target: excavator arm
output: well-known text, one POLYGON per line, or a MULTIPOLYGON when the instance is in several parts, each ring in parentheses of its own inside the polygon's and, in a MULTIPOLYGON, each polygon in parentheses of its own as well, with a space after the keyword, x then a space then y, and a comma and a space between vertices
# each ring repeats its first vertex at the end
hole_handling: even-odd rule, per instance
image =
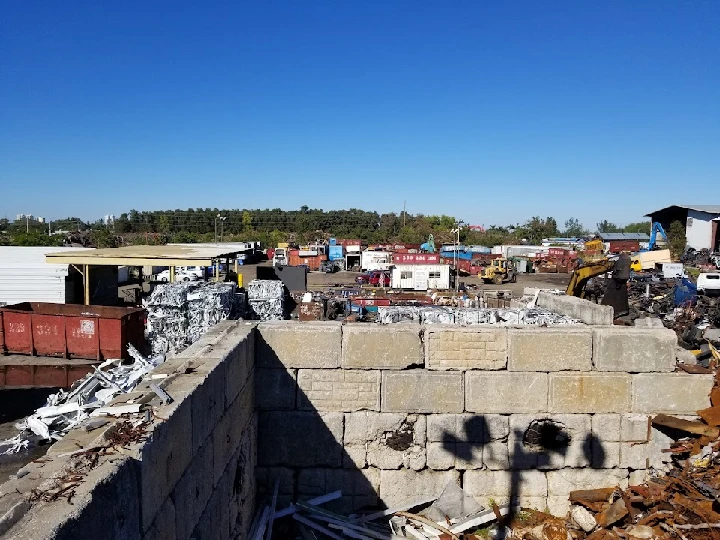
POLYGON ((587 283, 591 278, 598 276, 613 270, 616 262, 608 260, 603 260, 586 264, 579 267, 573 271, 566 290, 566 294, 570 296, 575 296, 580 298, 584 298, 584 294, 587 283))

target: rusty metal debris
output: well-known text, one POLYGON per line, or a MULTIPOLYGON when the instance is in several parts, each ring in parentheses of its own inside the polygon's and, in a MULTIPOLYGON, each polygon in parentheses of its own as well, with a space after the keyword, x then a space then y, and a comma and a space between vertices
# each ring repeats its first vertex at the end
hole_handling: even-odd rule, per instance
POLYGON ((77 488, 84 480, 89 472, 98 466, 102 457, 116 453, 118 449, 127 447, 131 444, 143 441, 146 437, 147 421, 123 421, 118 423, 107 433, 105 442, 97 446, 76 452, 70 457, 68 466, 60 476, 51 481, 49 485, 30 490, 29 502, 52 502, 60 499, 64 499, 71 504, 77 488))

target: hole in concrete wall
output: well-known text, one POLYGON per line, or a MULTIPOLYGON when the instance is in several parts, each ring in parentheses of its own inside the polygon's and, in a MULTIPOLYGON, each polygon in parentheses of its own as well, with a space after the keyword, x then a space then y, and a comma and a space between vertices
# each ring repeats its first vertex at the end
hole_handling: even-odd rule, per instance
POLYGON ((385 444, 390 448, 397 451, 404 451, 408 449, 413 445, 414 435, 414 423, 404 420, 398 429, 392 432, 387 432, 385 435, 385 444))
POLYGON ((533 420, 523 435, 523 445, 531 450, 540 452, 555 451, 568 447, 571 441, 571 437, 562 423, 556 422, 547 419, 533 420))

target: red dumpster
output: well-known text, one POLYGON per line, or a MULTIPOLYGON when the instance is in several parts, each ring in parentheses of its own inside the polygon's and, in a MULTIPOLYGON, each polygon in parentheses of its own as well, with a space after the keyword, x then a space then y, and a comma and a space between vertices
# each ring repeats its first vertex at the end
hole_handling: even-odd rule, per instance
POLYGON ((0 308, 0 352, 18 354, 94 359, 101 361, 108 359, 123 358, 128 359, 127 345, 132 344, 142 351, 145 345, 144 330, 145 310, 138 308, 132 308, 27 302, 0 308))

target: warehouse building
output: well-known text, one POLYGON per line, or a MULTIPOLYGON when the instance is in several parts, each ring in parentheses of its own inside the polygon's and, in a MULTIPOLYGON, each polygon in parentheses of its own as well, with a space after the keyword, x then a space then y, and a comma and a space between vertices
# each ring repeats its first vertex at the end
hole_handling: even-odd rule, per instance
POLYGON ((671 222, 678 221, 686 224, 686 230, 687 246, 696 250, 708 249, 712 251, 720 251, 720 235, 718 235, 718 226, 720 222, 720 205, 672 205, 645 215, 651 218, 652 222, 659 222, 668 233, 671 222))

